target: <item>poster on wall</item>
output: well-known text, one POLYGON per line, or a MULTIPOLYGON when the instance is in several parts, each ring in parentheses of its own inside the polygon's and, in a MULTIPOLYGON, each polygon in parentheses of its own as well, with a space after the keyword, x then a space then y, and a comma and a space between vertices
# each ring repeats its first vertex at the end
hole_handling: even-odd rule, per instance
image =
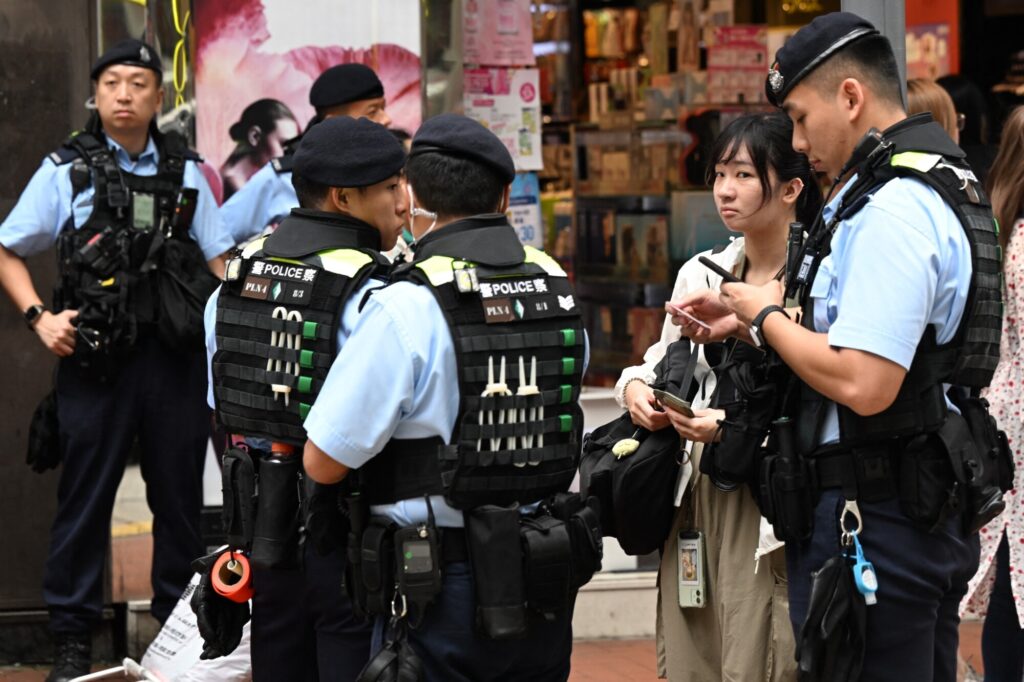
POLYGON ((764 86, 765 75, 768 69, 767 32, 764 26, 748 25, 731 26, 716 29, 715 45, 708 48, 708 68, 707 95, 708 101, 716 103, 757 103, 765 101, 764 86))
POLYGON ((210 164, 219 170, 228 190, 236 189, 268 161, 281 153, 281 143, 300 132, 315 113, 307 100, 311 84, 323 70, 341 63, 364 63, 376 71, 383 84, 392 127, 414 133, 421 121, 420 9, 418 0, 305 0, 299 13, 291 0, 232 0, 228 2, 195 2, 195 46, 196 146, 210 164))
POLYGON ((463 0, 463 64, 494 66, 531 66, 535 64, 533 48, 533 27, 529 0, 463 0))
POLYGON ((919 78, 936 79, 950 73, 950 58, 949 51, 950 30, 948 24, 941 23, 937 24, 921 24, 906 27, 906 65, 908 78, 919 78))
POLYGON ((532 173, 518 173, 512 183, 510 195, 510 203, 508 213, 509 220, 523 244, 533 246, 539 249, 543 249, 545 244, 544 226, 541 212, 539 180, 537 174, 532 173))
POLYGON ((464 105, 466 115, 478 121, 491 130, 506 145, 513 157, 517 171, 541 170, 543 166, 541 135, 541 111, 539 93, 539 71, 534 68, 519 69, 492 68, 488 69, 467 69, 464 73, 464 105))

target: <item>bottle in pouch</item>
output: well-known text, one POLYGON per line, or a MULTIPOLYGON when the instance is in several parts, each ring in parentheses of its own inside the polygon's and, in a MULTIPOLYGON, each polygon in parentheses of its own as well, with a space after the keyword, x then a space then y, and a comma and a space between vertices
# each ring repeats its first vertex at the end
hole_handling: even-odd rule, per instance
POLYGON ((257 493, 257 512, 250 560, 258 568, 281 568, 295 565, 297 557, 298 534, 300 506, 299 493, 301 458, 297 456, 272 454, 259 462, 257 493))

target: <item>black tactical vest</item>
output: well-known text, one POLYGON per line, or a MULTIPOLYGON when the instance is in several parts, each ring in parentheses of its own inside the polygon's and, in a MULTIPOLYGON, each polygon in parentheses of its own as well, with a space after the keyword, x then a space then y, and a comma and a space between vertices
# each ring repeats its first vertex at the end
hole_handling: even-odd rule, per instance
MULTIPOLYGON (((933 327, 927 327, 898 395, 891 406, 879 414, 864 417, 841 405, 837 405, 841 445, 860 446, 889 439, 931 432, 941 427, 947 414, 944 383, 977 390, 988 385, 998 364, 1002 313, 1001 260, 997 237, 998 229, 982 187, 964 159, 964 155, 928 113, 906 119, 883 133, 883 148, 866 167, 859 169, 856 183, 847 192, 831 221, 817 235, 824 239, 810 270, 816 273, 818 263, 828 254, 831 235, 840 222, 862 209, 873 193, 895 177, 913 177, 935 189, 954 211, 970 243, 972 274, 962 319, 952 341, 938 346, 933 327)), ((802 453, 814 451, 828 400, 803 384, 798 427, 798 447, 802 453)), ((813 328, 813 306, 807 285, 803 291, 804 324, 813 328)))
POLYGON ((59 275, 54 304, 55 310, 78 309, 79 340, 75 356, 97 350, 113 356, 130 348, 140 336, 160 324, 160 292, 155 273, 164 268, 168 243, 175 242, 173 267, 182 269, 177 276, 193 278, 199 271, 215 283, 215 278, 208 272, 204 256, 189 234, 198 190, 182 188, 185 162, 202 160, 178 135, 162 135, 154 129, 151 133, 159 151, 158 171, 154 176, 140 176, 123 171, 99 131, 85 131, 74 135, 49 157, 57 164, 72 163, 70 174, 74 199, 90 184, 95 189, 92 212, 84 224, 76 229, 72 215, 62 228, 57 240, 59 275))
POLYGON ((398 269, 392 278, 429 286, 446 317, 455 347, 460 397, 457 421, 447 444, 439 438, 407 440, 394 439, 359 472, 367 502, 381 504, 426 495, 444 495, 451 506, 464 510, 483 504, 529 503, 567 489, 576 472, 581 444, 582 414, 578 402, 583 370, 585 340, 577 299, 564 271, 551 257, 535 249, 522 246, 503 215, 487 215, 460 221, 416 243, 416 262, 398 269))
POLYGON ((322 386, 337 351, 336 338, 345 302, 372 276, 387 266, 378 252, 380 244, 378 231, 356 219, 295 208, 271 236, 256 240, 243 251, 241 258, 229 262, 225 281, 218 298, 216 322, 217 351, 211 364, 218 421, 231 433, 264 438, 301 447, 307 439, 302 424, 322 386))

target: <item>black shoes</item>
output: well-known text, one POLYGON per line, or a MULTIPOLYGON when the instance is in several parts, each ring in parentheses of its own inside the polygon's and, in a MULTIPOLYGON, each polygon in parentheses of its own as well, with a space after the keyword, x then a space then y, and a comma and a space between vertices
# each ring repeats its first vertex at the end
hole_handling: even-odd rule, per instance
POLYGON ((91 636, 87 634, 56 634, 55 639, 55 656, 54 665, 50 673, 46 678, 46 682, 67 682, 72 679, 84 675, 89 674, 91 665, 91 636))

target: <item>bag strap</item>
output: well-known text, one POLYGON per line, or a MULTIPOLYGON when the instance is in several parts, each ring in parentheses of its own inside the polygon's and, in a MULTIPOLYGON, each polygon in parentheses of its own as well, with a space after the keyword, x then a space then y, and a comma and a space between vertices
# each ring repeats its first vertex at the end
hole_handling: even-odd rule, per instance
POLYGON ((681 398, 685 399, 689 391, 689 387, 693 380, 697 363, 700 355, 699 348, 691 344, 691 349, 679 388, 681 398))

